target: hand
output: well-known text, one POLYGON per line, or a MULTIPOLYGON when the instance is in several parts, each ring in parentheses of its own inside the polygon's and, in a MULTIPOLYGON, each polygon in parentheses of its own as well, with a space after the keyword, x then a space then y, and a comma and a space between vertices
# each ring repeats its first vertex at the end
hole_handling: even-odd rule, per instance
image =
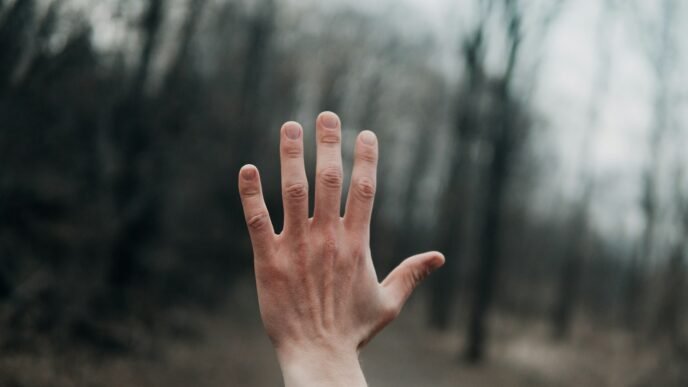
POLYGON ((444 258, 439 252, 430 252, 407 258, 380 284, 377 279, 369 246, 370 223, 375 190, 378 153, 376 136, 370 131, 362 131, 356 140, 354 168, 344 217, 340 217, 340 200, 343 177, 341 154, 341 132, 339 119, 333 112, 320 113, 316 123, 317 151, 314 216, 308 217, 308 183, 304 166, 302 126, 295 122, 287 122, 282 126, 280 136, 280 151, 284 221, 284 230, 276 236, 263 198, 258 170, 252 165, 243 166, 239 174, 239 189, 254 252, 254 263, 261 316, 266 330, 276 350, 286 386, 365 386, 365 381, 358 362, 358 350, 397 316, 408 297, 421 280, 444 263, 444 258))

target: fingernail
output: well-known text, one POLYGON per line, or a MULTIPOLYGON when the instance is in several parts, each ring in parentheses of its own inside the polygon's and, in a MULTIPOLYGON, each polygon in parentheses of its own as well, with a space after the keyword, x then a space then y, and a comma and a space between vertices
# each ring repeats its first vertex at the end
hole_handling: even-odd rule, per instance
POLYGON ((286 136, 290 139, 294 140, 299 138, 301 131, 301 129, 299 125, 295 123, 291 122, 285 124, 285 128, 286 136))
POLYGON ((245 179, 249 180, 253 179, 256 175, 256 170, 253 168, 243 168, 241 172, 242 177, 245 179))
POLYGON ((374 133, 366 130, 366 131, 361 132, 360 138, 361 137, 362 142, 368 145, 374 145, 376 141, 376 137, 374 133))
POLYGON ((333 113, 329 112, 324 112, 323 114, 322 112, 321 120, 324 126, 328 128, 336 128, 339 122, 339 120, 337 116, 333 113))
POLYGON ((433 266, 433 270, 443 266, 445 262, 445 258, 444 255, 440 254, 436 255, 432 262, 433 266))

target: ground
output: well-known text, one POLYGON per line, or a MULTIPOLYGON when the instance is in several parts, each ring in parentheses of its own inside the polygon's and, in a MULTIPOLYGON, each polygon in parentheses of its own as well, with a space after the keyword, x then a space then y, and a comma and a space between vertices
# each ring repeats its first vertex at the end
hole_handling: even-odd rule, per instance
MULTIPOLYGON (((546 333, 546 329, 525 323, 516 324, 503 318, 494 323, 494 332, 488 361, 479 366, 469 365, 460 360, 459 353, 462 343, 459 329, 445 333, 431 332, 425 326, 423 297, 415 297, 398 319, 370 343, 363 351, 361 361, 370 386, 379 387, 430 386, 633 386, 656 385, 650 381, 643 381, 661 361, 660 357, 635 350, 637 345, 621 334, 604 334, 591 329, 578 335, 575 340, 562 343, 551 340, 546 333)), ((132 335, 137 351, 133 354, 95 356, 91 352, 74 349, 68 353, 53 351, 48 345, 32 353, 0 353, 0 385, 9 387, 20 386, 142 386, 180 386, 216 387, 237 386, 279 386, 281 382, 278 366, 270 344, 263 332, 256 305, 255 294, 248 283, 243 289, 229 296, 226 307, 213 311, 194 311, 188 307, 168 313, 177 329, 159 338, 147 334, 145 329, 134 330, 132 335)))

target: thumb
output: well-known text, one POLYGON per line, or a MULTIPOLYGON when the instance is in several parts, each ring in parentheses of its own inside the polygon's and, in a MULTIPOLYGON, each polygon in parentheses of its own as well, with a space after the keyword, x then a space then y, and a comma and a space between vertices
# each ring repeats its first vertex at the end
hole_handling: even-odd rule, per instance
POLYGON ((385 290, 398 310, 402 307, 415 288, 432 272, 440 267, 444 264, 445 260, 444 256, 440 253, 436 251, 431 251, 412 256, 406 259, 401 263, 383 280, 382 285, 385 290))

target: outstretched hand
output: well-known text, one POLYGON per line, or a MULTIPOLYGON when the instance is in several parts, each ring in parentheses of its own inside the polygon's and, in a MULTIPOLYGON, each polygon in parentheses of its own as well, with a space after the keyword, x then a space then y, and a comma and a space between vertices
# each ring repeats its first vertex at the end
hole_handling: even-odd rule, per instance
POLYGON ((362 131, 356 139, 354 164, 344 217, 340 217, 340 202, 343 180, 340 119, 332 112, 322 112, 316 120, 317 152, 314 213, 309 219, 308 194, 309 190, 304 164, 303 129, 297 122, 287 122, 282 126, 280 134, 280 152, 284 223, 283 231, 276 236, 263 198, 258 170, 253 165, 246 165, 240 170, 239 189, 253 248, 256 279, 261 315, 267 333, 275 347, 287 386, 357 386, 366 384, 358 362, 358 350, 397 316, 408 297, 421 280, 444 263, 444 258, 439 252, 428 252, 407 258, 379 284, 375 271, 369 245, 370 224, 376 185, 378 146, 376 135, 369 131, 362 131))

